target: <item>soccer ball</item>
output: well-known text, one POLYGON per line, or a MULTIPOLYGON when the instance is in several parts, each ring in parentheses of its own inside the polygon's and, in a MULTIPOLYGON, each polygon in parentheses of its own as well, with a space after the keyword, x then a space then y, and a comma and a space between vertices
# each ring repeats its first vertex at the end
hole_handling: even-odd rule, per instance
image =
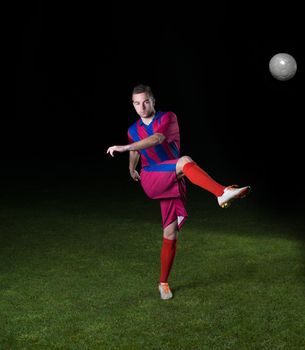
POLYGON ((277 79, 277 80, 284 81, 290 80, 295 74, 297 70, 297 65, 296 61, 292 55, 285 53, 278 53, 272 57, 269 63, 269 69, 273 77, 277 79))

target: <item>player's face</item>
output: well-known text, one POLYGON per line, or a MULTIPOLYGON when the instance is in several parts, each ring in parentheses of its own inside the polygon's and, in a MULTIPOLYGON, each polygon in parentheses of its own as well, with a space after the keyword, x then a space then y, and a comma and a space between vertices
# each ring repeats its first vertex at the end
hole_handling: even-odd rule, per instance
POLYGON ((154 100, 150 97, 148 93, 144 92, 145 93, 133 94, 132 99, 133 105, 138 115, 142 118, 148 118, 152 117, 155 113, 154 104, 154 100))

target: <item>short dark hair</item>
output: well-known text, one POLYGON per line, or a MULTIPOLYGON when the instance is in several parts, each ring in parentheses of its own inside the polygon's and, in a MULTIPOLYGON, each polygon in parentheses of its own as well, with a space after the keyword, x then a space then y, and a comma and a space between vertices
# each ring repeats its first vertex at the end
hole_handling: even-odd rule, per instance
POLYGON ((143 84, 139 84, 135 86, 132 91, 132 97, 135 94, 144 93, 144 92, 148 93, 149 97, 153 100, 155 100, 151 87, 147 85, 143 84))

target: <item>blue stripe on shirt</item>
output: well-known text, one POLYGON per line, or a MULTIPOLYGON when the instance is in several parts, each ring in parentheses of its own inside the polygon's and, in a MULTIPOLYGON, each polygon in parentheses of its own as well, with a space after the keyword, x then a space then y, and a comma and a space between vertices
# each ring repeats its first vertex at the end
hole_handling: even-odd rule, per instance
MULTIPOLYGON (((129 128, 129 132, 133 140, 133 142, 141 141, 141 140, 138 134, 136 126, 136 123, 129 128)), ((147 152, 144 148, 143 150, 138 151, 145 156, 149 164, 156 164, 156 161, 152 159, 148 156, 147 152)))
MULTIPOLYGON (((162 144, 154 146, 154 149, 161 162, 168 160, 169 160, 169 158, 162 144)), ((155 135, 154 134, 153 127, 153 123, 151 123, 147 126, 145 126, 147 132, 149 136, 155 135)), ((158 116, 159 118, 159 115, 158 116)))
POLYGON ((176 170, 176 163, 172 164, 157 164, 149 166, 145 166, 144 169, 145 171, 152 172, 152 171, 159 172, 175 172, 176 170))
POLYGON ((172 152, 175 157, 175 158, 179 158, 179 151, 177 146, 175 142, 174 141, 170 143, 169 142, 169 146, 172 152))

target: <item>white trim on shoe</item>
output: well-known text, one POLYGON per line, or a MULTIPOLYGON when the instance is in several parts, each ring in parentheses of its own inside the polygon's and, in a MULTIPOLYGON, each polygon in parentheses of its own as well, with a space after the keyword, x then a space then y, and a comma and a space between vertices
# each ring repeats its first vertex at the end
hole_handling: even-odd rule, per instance
POLYGON ((251 188, 248 186, 243 187, 239 188, 235 185, 231 185, 233 186, 229 186, 224 189, 224 193, 221 196, 217 197, 218 203, 222 208, 226 208, 230 206, 232 201, 239 198, 244 198, 249 192, 251 188))

